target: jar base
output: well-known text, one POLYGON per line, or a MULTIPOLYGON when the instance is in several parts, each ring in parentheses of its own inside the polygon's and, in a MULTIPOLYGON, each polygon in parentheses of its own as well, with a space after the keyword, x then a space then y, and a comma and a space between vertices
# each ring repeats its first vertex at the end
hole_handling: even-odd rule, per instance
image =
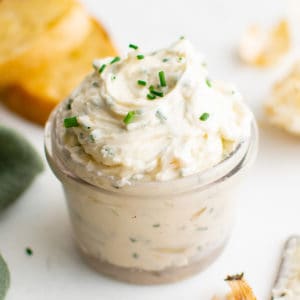
POLYGON ((202 271, 215 261, 218 257, 223 251, 227 243, 227 239, 221 246, 214 250, 207 256, 204 258, 187 266, 181 267, 173 267, 165 269, 161 271, 147 271, 130 268, 120 267, 101 260, 98 258, 87 255, 84 251, 78 247, 81 256, 85 262, 95 270, 101 274, 116 280, 125 282, 133 284, 144 285, 153 285, 171 283, 177 282, 192 276, 202 271))

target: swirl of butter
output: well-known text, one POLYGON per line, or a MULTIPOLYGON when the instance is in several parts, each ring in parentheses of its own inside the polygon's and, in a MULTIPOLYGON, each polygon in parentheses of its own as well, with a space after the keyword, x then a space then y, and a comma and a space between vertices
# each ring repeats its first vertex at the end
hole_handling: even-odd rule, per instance
POLYGON ((130 184, 136 180, 151 181, 160 181, 169 180, 201 172, 219 163, 242 141, 249 137, 252 114, 243 102, 242 96, 233 86, 210 79, 203 58, 186 39, 181 39, 168 48, 147 54, 142 53, 139 49, 133 50, 125 57, 96 60, 94 64, 96 71, 87 77, 83 82, 71 95, 68 103, 61 104, 57 119, 57 136, 62 147, 70 154, 72 162, 82 166, 81 172, 91 173, 109 177, 117 185, 130 184), (79 127, 63 128, 64 119, 73 116, 77 117, 79 127))

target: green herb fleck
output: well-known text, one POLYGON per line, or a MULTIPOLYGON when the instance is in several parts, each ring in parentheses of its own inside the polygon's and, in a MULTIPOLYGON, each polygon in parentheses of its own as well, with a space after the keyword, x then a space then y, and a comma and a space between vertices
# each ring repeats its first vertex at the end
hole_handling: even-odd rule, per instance
POLYGON ((89 135, 89 139, 91 142, 95 142, 95 139, 93 135, 91 135, 93 134, 89 135))
POLYGON ((161 226, 159 225, 161 224, 157 223, 152 225, 154 226, 152 227, 157 228, 161 226))
POLYGON ((133 244, 134 243, 138 241, 134 238, 131 238, 130 236, 130 240, 133 244))
POLYGON ((235 93, 234 89, 233 91, 232 89, 231 94, 234 95, 235 93))
POLYGON ((206 121, 209 117, 210 116, 209 113, 206 112, 202 114, 199 118, 199 120, 204 121, 206 121))
POLYGON ((170 60, 168 58, 164 58, 163 60, 162 58, 162 62, 168 62, 170 60))
POLYGON ((148 100, 152 100, 156 99, 156 96, 152 94, 147 94, 147 98, 148 100))
POLYGON ((147 82, 142 80, 138 80, 137 83, 138 85, 145 86, 147 85, 147 82))
MULTIPOLYGON (((280 297, 284 297, 288 294, 286 292, 282 292, 280 295, 280 297)), ((272 299, 273 300, 273 296, 272 299)))
POLYGON ((164 71, 160 71, 158 74, 160 82, 161 87, 166 87, 167 85, 165 77, 165 75, 164 71))
POLYGON ((163 97, 164 96, 163 92, 155 90, 153 86, 150 86, 149 89, 150 93, 156 96, 163 97))
POLYGON ((131 123, 131 121, 132 123, 134 118, 136 114, 136 113, 135 111, 131 111, 129 112, 128 112, 124 119, 123 120, 123 121, 126 125, 131 123))
POLYGON ((139 47, 137 45, 133 44, 129 44, 129 48, 131 48, 137 50, 139 47))
POLYGON ((180 35, 180 40, 186 39, 184 38, 186 37, 182 35, 181 37, 180 35))
POLYGON ((181 62, 183 59, 183 57, 178 57, 178 62, 181 62))
POLYGON ((108 145, 104 145, 101 149, 101 152, 105 153, 105 155, 112 157, 115 155, 114 149, 113 149, 109 146, 108 145))
POLYGON ((104 64, 99 68, 98 72, 101 74, 104 70, 106 68, 106 64, 104 64))
POLYGON ((137 253, 133 253, 132 256, 132 257, 136 259, 140 257, 139 256, 137 253))
POLYGON ((163 92, 158 91, 154 90, 149 91, 154 95, 156 96, 163 97, 164 96, 163 92))
POLYGON ((100 86, 99 82, 96 81, 92 83, 92 86, 95 87, 100 87, 100 86))
POLYGON ((121 60, 122 59, 118 56, 114 58, 110 63, 111 64, 113 64, 121 60))
POLYGON ((33 254, 33 252, 31 248, 27 247, 25 250, 25 251, 28 256, 32 256, 33 254))
POLYGON ((66 108, 67 110, 71 110, 72 105, 73 101, 74 100, 70 98, 67 103, 66 108))
POLYGON ((196 230, 199 231, 207 231, 208 229, 208 227, 197 227, 196 230))
POLYGON ((74 117, 66 118, 64 120, 64 127, 67 128, 74 127, 78 127, 79 125, 78 120, 77 122, 77 117, 73 116, 74 117))
POLYGON ((163 113, 159 110, 157 110, 155 115, 156 115, 157 118, 161 120, 160 121, 164 122, 165 121, 167 120, 167 117, 163 115, 163 113))
POLYGON ((116 78, 116 75, 112 75, 111 79, 113 82, 116 78))
POLYGON ((208 79, 206 79, 206 82, 207 86, 211 88, 212 86, 212 84, 210 80, 208 79))
POLYGON ((140 54, 138 56, 137 54, 137 59, 141 60, 144 59, 144 55, 140 54))
MULTIPOLYGON (((118 211, 114 208, 111 209, 113 213, 115 216, 119 216, 119 215, 118 211)), ((115 187, 116 187, 116 186, 115 185, 115 187)))

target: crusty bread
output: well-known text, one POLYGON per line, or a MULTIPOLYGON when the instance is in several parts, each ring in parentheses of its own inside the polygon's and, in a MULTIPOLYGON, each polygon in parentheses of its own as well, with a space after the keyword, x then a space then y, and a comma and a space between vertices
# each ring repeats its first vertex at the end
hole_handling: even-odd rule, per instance
POLYGON ((94 19, 90 19, 91 31, 82 43, 67 53, 63 53, 52 59, 46 60, 37 67, 27 70, 27 75, 23 77, 17 82, 3 88, 1 97, 4 103, 14 111, 20 114, 26 118, 39 123, 44 124, 54 106, 70 94, 71 91, 81 82, 85 75, 92 71, 92 62, 94 58, 116 55, 116 51, 103 27, 94 19))
POLYGON ((90 30, 90 24, 88 14, 81 4, 75 0, 54 0, 50 1, 34 0, 28 0, 24 1, 16 0, 1 0, 0 5, 0 86, 14 82, 19 78, 27 75, 28 68, 37 67, 45 60, 52 58, 63 51, 67 52, 82 43, 90 30))

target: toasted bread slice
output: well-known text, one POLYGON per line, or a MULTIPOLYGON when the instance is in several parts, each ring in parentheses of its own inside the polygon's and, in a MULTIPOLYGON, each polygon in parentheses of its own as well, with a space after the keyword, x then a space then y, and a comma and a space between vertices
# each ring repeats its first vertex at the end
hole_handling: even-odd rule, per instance
POLYGON ((93 70, 92 65, 92 61, 96 58, 115 55, 116 51, 106 32, 100 24, 91 18, 91 31, 82 44, 66 54, 58 55, 55 59, 46 61, 37 68, 29 69, 26 77, 17 84, 8 86, 3 89, 1 98, 6 105, 16 112, 20 114, 24 117, 40 124, 44 124, 54 106, 69 95, 72 90, 78 85, 87 74, 93 70))
POLYGON ((62 51, 68 51, 81 43, 87 35, 90 29, 90 24, 88 14, 81 4, 74 0, 56 0, 52 1, 30 0, 23 1, 17 0, 2 0, 0 3, 0 38, 1 42, 0 53, 0 85, 4 85, 12 82, 28 73, 26 72, 29 65, 40 64, 44 59, 48 59, 55 56, 62 51))

